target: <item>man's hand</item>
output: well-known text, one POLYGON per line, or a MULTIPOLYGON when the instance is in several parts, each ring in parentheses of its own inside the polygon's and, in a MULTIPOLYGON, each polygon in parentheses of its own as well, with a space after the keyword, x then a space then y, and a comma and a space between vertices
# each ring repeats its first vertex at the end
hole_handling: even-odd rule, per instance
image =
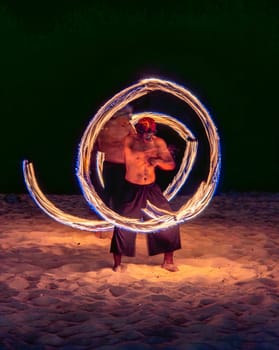
POLYGON ((154 157, 150 157, 148 160, 148 163, 152 166, 156 167, 158 163, 159 159, 159 158, 154 157))

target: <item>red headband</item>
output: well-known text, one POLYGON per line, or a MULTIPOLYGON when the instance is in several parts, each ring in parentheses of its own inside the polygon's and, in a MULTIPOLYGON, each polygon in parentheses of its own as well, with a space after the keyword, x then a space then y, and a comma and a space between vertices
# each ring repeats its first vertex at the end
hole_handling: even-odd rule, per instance
POLYGON ((156 131, 156 124, 154 120, 152 118, 148 117, 142 117, 135 126, 136 129, 138 133, 155 133, 156 131))

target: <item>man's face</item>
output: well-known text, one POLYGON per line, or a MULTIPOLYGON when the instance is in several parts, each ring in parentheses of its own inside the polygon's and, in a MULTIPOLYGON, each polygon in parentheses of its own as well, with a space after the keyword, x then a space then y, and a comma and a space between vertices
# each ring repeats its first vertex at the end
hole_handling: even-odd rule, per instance
POLYGON ((141 134, 143 140, 148 142, 152 141, 152 140, 154 133, 151 131, 147 131, 149 132, 145 132, 141 134))
POLYGON ((156 125, 153 119, 148 117, 143 117, 145 118, 140 119, 136 125, 135 126, 137 132, 140 136, 142 140, 147 141, 152 141, 154 135, 156 131, 156 125))

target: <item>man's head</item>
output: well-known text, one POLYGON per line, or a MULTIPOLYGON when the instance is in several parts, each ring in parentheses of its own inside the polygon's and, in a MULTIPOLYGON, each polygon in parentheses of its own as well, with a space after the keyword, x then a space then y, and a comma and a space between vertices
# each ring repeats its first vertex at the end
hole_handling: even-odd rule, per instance
POLYGON ((156 124, 154 120, 152 118, 148 117, 144 117, 140 119, 139 120, 135 126, 137 133, 142 137, 147 140, 150 140, 152 137, 156 132, 156 124))

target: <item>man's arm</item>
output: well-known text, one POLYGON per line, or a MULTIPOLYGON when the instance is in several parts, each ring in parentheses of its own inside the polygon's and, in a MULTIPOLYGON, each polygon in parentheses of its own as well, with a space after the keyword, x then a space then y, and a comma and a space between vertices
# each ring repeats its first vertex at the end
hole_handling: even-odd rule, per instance
POLYGON ((131 150, 134 139, 134 137, 133 136, 129 134, 129 135, 125 137, 124 142, 124 153, 125 161, 127 160, 125 159, 130 159, 130 158, 132 154, 132 150, 131 150))
POLYGON ((95 149, 98 151, 103 152, 103 138, 102 131, 101 131, 98 136, 95 144, 95 149))
POLYGON ((130 135, 136 135, 136 131, 134 126, 129 122, 128 126, 127 127, 127 136, 130 135))
POLYGON ((96 143, 98 151, 106 153, 109 148, 114 147, 118 147, 123 146, 123 140, 119 139, 119 137, 116 133, 116 129, 109 125, 103 128, 98 135, 96 143))
POLYGON ((166 142, 162 139, 161 138, 157 138, 156 142, 157 152, 157 157, 150 157, 149 162, 152 166, 156 167, 157 166, 164 170, 173 170, 175 167, 175 163, 173 159, 169 150, 168 150, 166 142))

